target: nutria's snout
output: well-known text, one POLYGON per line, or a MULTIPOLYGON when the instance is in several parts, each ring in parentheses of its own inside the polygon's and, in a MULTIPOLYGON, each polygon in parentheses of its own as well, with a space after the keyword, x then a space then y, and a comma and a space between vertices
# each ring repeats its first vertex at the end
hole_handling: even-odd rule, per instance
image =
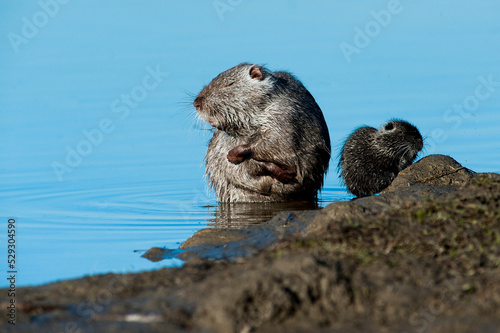
POLYGON ((410 156, 413 162, 418 155, 419 153, 423 148, 423 139, 420 133, 417 129, 416 136, 417 136, 415 141, 410 151, 410 156))
POLYGON ((416 158, 418 154, 421 149, 421 148, 417 150, 417 149, 411 151, 410 154, 411 158, 414 159, 416 158))
POLYGON ((424 145, 423 144, 423 139, 421 136, 418 141, 417 147, 416 151, 417 149, 418 152, 422 150, 424 145))
POLYGON ((203 106, 202 104, 203 98, 199 96, 194 100, 193 105, 201 118, 202 119, 209 122, 212 127, 217 127, 214 121, 210 118, 208 118, 206 113, 204 112, 203 111, 203 106))
POLYGON ((410 159, 410 163, 412 163, 412 162, 417 156, 420 150, 421 149, 416 150, 418 149, 411 149, 413 150, 409 150, 407 154, 408 156, 409 161, 410 159))
POLYGON ((213 127, 218 127, 216 123, 210 118, 207 119, 203 112, 202 113, 203 104, 202 106, 203 97, 197 96, 194 101, 193 104, 193 105, 200 115, 202 119, 203 119, 209 122, 209 124, 213 127))
POLYGON ((415 140, 410 146, 409 154, 413 159, 417 157, 418 153, 423 149, 423 140, 419 133, 417 133, 418 137, 415 140))
POLYGON ((202 106, 201 99, 202 98, 198 97, 194 100, 193 105, 197 111, 200 111, 202 106))

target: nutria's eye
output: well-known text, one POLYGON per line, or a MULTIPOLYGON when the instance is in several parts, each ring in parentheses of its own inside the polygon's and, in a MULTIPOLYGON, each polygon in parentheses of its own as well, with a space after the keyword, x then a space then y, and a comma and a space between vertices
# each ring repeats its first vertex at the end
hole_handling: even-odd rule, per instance
POLYGON ((231 86, 236 82, 233 81, 228 83, 227 83, 225 87, 227 87, 231 86))
POLYGON ((385 130, 390 131, 394 129, 394 124, 391 122, 385 125, 385 130))

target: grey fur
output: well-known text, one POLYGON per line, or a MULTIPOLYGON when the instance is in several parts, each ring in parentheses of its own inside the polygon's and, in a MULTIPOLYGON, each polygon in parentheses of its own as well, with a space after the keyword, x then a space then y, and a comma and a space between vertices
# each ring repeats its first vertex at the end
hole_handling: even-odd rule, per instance
POLYGON ((338 166, 338 170, 348 190, 353 194, 359 197, 372 195, 379 192, 388 187, 400 171, 412 164, 418 153, 423 147, 423 140, 421 134, 415 126, 403 120, 393 119, 382 126, 379 130, 368 126, 360 127, 351 134, 345 142, 340 153, 340 160, 338 166))
POLYGON ((310 93, 294 76, 286 72, 273 72, 262 66, 242 63, 220 74, 201 90, 193 103, 202 119, 210 122, 214 128, 213 136, 209 144, 205 159, 206 165, 206 175, 218 198, 224 202, 231 202, 315 200, 329 163, 330 155, 330 142, 328 129, 321 110, 310 93))

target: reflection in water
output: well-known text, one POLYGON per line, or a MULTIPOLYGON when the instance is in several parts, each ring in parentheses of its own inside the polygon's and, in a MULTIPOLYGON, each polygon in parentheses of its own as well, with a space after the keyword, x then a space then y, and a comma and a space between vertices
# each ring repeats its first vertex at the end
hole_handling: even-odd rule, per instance
POLYGON ((205 258, 213 260, 231 260, 244 257, 264 249, 268 249, 280 239, 288 239, 302 230, 311 222, 317 212, 313 210, 319 206, 312 204, 295 203, 289 204, 264 204, 260 203, 244 204, 222 204, 217 212, 226 214, 219 220, 213 218, 212 223, 215 227, 203 229, 198 231, 181 245, 178 249, 173 249, 153 247, 141 256, 153 262, 177 258, 183 260, 188 260, 192 258, 205 258), (269 221, 266 223, 259 223, 263 221, 269 221), (290 213, 289 209, 295 209, 290 213))
POLYGON ((291 211, 295 212, 281 216, 281 225, 291 221, 299 222, 296 227, 312 220, 312 215, 302 214, 297 211, 309 211, 318 209, 336 201, 349 200, 352 196, 346 194, 345 190, 340 187, 325 187, 321 193, 318 203, 304 202, 274 203, 265 202, 251 203, 219 203, 215 206, 209 205, 198 206, 208 210, 210 217, 206 220, 208 228, 199 230, 177 248, 157 247, 152 247, 141 256, 153 262, 176 258, 184 260, 193 257, 201 257, 213 259, 225 259, 245 256, 259 248, 265 248, 274 242, 278 236, 283 238, 283 234, 294 232, 295 228, 280 228, 276 229, 274 224, 261 224, 269 221, 284 211, 291 211), (243 229, 252 225, 257 227, 243 229))
POLYGON ((290 210, 312 210, 321 208, 318 204, 309 202, 272 203, 266 202, 260 202, 258 203, 220 203, 215 209, 213 218, 209 219, 208 225, 217 228, 240 228, 251 225, 257 224, 268 221, 280 212, 290 210))

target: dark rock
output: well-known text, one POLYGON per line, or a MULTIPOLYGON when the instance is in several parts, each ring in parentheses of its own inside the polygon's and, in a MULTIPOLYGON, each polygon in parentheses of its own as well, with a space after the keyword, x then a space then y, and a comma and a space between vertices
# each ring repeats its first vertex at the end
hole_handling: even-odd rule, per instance
POLYGON ((476 173, 464 167, 452 158, 444 155, 428 155, 400 172, 398 176, 383 193, 389 193, 406 189, 415 185, 423 185, 427 187, 437 187, 441 189, 445 189, 456 190, 468 182, 476 173))
POLYGON ((313 222, 309 224, 305 233, 310 233, 319 232, 327 227, 328 223, 335 223, 342 220, 357 220, 362 219, 369 215, 379 214, 390 207, 395 208, 407 203, 417 201, 424 197, 428 199, 450 194, 466 184, 474 177, 475 173, 472 171, 463 167, 451 157, 442 155, 431 155, 424 158, 400 172, 398 176, 388 188, 380 195, 354 199, 348 202, 339 202, 330 204, 317 214, 313 222))

